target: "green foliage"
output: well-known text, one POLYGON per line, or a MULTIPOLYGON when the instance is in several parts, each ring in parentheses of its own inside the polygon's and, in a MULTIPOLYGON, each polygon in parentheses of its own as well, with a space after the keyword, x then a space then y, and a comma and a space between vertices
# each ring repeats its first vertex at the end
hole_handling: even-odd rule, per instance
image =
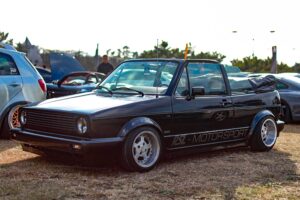
MULTIPOLYGON (((140 54, 139 58, 158 58, 156 57, 163 58, 179 58, 183 59, 184 57, 185 49, 180 50, 179 48, 173 48, 169 47, 168 42, 164 41, 163 41, 157 46, 159 47, 155 46, 153 50, 146 50, 140 54)), ((213 53, 207 52, 201 52, 197 54, 193 51, 191 44, 192 43, 189 43, 188 58, 191 59, 213 59, 218 61, 221 62, 226 56, 216 52, 211 52, 213 53)))
MULTIPOLYGON (((241 70, 244 71, 256 73, 269 73, 271 69, 272 59, 268 57, 267 59, 261 59, 255 56, 249 56, 239 60, 241 59, 235 59, 230 62, 233 64, 231 65, 240 67, 241 70)), ((290 67, 286 64, 282 63, 278 63, 277 65, 277 69, 278 73, 287 72, 294 72, 294 68, 290 67)))
POLYGON ((11 44, 12 46, 13 42, 13 39, 8 39, 9 33, 1 32, 0 30, 0 42, 7 43, 7 44, 11 44))

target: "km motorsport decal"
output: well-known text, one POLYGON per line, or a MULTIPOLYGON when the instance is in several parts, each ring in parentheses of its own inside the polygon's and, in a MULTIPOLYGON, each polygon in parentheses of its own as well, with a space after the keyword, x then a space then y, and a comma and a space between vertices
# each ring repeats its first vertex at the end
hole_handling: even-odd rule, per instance
POLYGON ((173 139, 171 145, 173 147, 177 147, 187 145, 195 145, 199 144, 212 143, 230 140, 245 138, 248 134, 249 127, 245 127, 243 128, 233 129, 229 129, 217 131, 197 132, 195 133, 185 134, 173 136, 166 136, 169 137, 173 137, 173 139))

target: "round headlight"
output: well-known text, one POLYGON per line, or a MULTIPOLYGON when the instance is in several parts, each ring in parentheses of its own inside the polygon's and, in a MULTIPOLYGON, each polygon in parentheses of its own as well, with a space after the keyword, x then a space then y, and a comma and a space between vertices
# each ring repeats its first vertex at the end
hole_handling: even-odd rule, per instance
POLYGON ((86 118, 82 117, 80 117, 77 122, 77 128, 79 133, 82 134, 86 133, 88 128, 88 124, 86 118))
POLYGON ((25 125, 27 121, 27 116, 26 111, 22 111, 20 115, 20 121, 21 125, 25 125))

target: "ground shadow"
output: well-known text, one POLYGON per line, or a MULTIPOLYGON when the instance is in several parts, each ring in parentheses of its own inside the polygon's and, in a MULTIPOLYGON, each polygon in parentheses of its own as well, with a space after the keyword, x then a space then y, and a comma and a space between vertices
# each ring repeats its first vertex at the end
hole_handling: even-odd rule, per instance
MULTIPOLYGON (((81 191, 92 191, 86 196, 80 196, 80 198, 92 198, 95 193, 99 192, 105 196, 110 191, 114 191, 114 195, 123 195, 124 190, 128 198, 134 198, 139 194, 143 193, 147 197, 156 199, 163 198, 167 199, 180 198, 184 199, 188 197, 203 198, 210 198, 211 193, 218 193, 220 198, 233 199, 237 189, 242 186, 253 185, 279 184, 283 183, 300 181, 300 177, 297 174, 297 167, 294 161, 290 159, 291 155, 287 153, 279 151, 275 149, 269 152, 256 153, 252 152, 247 148, 239 148, 205 153, 200 153, 168 157, 162 160, 160 164, 154 169, 147 173, 132 173, 124 171, 119 167, 114 159, 110 160, 99 160, 93 164, 84 164, 75 159, 38 157, 3 165, 0 165, 1 174, 0 179, 5 180, 7 174, 15 173, 25 175, 27 174, 26 179, 33 178, 32 183, 34 185, 37 178, 49 183, 48 187, 52 187, 55 182, 59 192, 65 192, 67 197, 73 197, 74 191, 69 188, 77 188, 75 193, 81 191), (83 190, 81 187, 83 179, 86 186, 83 190), (103 188, 97 190, 93 190, 97 185, 103 188), (129 185, 133 190, 128 192, 129 185)), ((42 192, 47 189, 41 189, 42 192)), ((57 196, 50 197, 56 198, 57 196)))
POLYGON ((3 139, 0 139, 0 153, 7 150, 15 147, 19 145, 15 142, 10 140, 3 139))

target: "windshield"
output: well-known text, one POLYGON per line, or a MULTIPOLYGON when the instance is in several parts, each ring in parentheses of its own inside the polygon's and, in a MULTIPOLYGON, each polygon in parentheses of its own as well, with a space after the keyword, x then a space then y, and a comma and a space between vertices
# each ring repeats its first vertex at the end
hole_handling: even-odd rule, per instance
POLYGON ((145 94, 165 94, 173 77, 176 70, 178 66, 178 62, 162 61, 130 61, 122 64, 107 77, 100 85, 112 91, 117 90, 122 90, 127 93, 132 93, 133 91, 123 89, 126 88, 133 89, 141 92, 145 94))

